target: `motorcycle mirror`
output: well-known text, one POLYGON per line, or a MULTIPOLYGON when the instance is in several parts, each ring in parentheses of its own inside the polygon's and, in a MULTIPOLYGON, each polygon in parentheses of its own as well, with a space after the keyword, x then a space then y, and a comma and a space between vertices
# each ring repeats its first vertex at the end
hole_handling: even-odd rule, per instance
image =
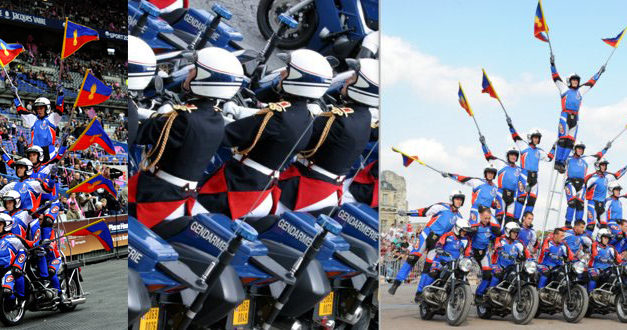
POLYGON ((326 59, 328 61, 332 68, 336 68, 340 63, 338 59, 336 57, 332 56, 327 56, 326 59))
POLYGON ((163 79, 159 76, 158 75, 154 77, 154 83, 155 91, 158 93, 156 94, 162 95, 164 90, 163 79))
POLYGON ((360 67, 359 61, 355 59, 349 58, 345 59, 347 66, 351 69, 356 71, 357 72, 359 71, 360 67))

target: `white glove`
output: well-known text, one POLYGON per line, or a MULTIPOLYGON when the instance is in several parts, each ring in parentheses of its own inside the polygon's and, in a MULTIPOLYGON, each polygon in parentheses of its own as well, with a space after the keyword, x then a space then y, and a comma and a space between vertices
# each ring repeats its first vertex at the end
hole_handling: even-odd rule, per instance
POLYGON ((138 110, 138 118, 141 120, 149 118, 155 113, 155 111, 142 108, 138 107, 137 112, 138 110))
POLYGON ((313 116, 316 116, 323 112, 323 111, 319 105, 320 104, 314 103, 308 103, 307 106, 308 110, 310 111, 313 116))
POLYGON ((253 115, 260 110, 256 108, 249 108, 237 105, 234 101, 230 101, 223 104, 222 109, 223 115, 227 118, 232 118, 236 120, 244 118, 253 115))
POLYGON ((373 125, 379 121, 379 109, 374 107, 370 107, 369 109, 371 114, 371 125, 373 125))
POLYGON ((172 104, 167 103, 158 108, 157 113, 161 114, 165 114, 170 112, 174 110, 172 106, 172 104))

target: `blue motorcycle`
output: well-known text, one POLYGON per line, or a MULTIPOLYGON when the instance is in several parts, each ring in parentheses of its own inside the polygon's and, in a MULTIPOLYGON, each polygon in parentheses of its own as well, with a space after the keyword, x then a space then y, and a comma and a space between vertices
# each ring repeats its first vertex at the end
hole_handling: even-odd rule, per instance
POLYGON ((298 22, 298 27, 289 30, 281 36, 278 46, 284 49, 291 49, 306 48, 314 50, 324 55, 333 55, 339 58, 357 57, 363 39, 374 31, 378 31, 378 22, 379 0, 339 0, 335 1, 323 0, 260 0, 257 12, 257 22, 260 32, 265 38, 269 38, 273 32, 278 30, 279 24, 278 15, 283 14, 295 17, 298 22))

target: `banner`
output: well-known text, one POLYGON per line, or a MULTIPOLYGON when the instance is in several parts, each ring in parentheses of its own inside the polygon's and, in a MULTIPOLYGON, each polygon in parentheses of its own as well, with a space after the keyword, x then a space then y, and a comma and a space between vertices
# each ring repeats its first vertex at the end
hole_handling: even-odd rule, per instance
MULTIPOLYGON (((128 215, 111 216, 73 221, 68 221, 58 224, 58 229, 55 225, 55 230, 58 230, 58 236, 63 236, 65 232, 69 232, 104 218, 108 226, 112 236, 114 247, 123 246, 128 245, 128 215)), ((94 236, 71 236, 61 239, 60 248, 66 256, 82 254, 100 250, 105 251, 102 245, 94 236)))

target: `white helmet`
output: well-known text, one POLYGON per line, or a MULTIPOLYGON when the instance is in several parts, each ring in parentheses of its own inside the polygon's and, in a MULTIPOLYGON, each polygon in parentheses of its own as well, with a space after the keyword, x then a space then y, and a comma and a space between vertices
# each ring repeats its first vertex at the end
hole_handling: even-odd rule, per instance
POLYGON ((608 190, 611 195, 615 189, 617 189, 621 190, 622 188, 618 181, 613 181, 608 184, 608 190))
POLYGON ((462 204, 460 205, 463 205, 465 200, 465 196, 463 192, 459 190, 453 190, 449 196, 449 200, 451 204, 455 198, 461 198, 462 200, 462 204))
POLYGON ((463 230, 467 232, 468 234, 469 230, 470 232, 471 226, 468 220, 464 219, 458 219, 455 224, 453 231, 455 235, 459 235, 461 230, 463 230))
POLYGON ((505 225, 505 231, 506 237, 508 237, 509 238, 512 231, 516 232, 520 232, 520 228, 521 229, 518 223, 513 221, 509 222, 505 225))
POLYGON ((529 142, 532 142, 532 138, 536 136, 540 139, 542 138, 542 136, 541 132, 537 129, 533 129, 528 132, 527 137, 529 142))
POLYGON ((242 65, 235 55, 224 49, 215 47, 210 47, 199 50, 197 53, 197 58, 195 64, 197 71, 196 77, 190 83, 191 91, 196 95, 219 99, 231 99, 240 89, 244 81, 244 74, 242 65))
POLYGON ((44 106, 45 108, 45 113, 48 114, 50 113, 51 109, 50 100, 44 97, 38 97, 33 104, 33 106, 35 109, 36 110, 38 106, 44 106))
POLYGON ((358 68, 354 68, 357 74, 356 82, 349 86, 347 91, 348 97, 357 102, 374 107, 379 107, 379 61, 375 59, 364 58, 359 60, 358 68))
POLYGON ((281 84, 284 91, 289 94, 312 99, 318 99, 322 97, 330 86, 333 75, 333 70, 327 59, 317 52, 307 49, 300 49, 291 52, 287 59, 287 77, 283 80, 281 84))
POLYGON ((26 168, 26 170, 25 175, 28 176, 32 175, 33 165, 31 161, 25 158, 22 158, 14 162, 14 167, 21 166, 25 166, 26 168))
POLYGON ((14 222, 13 218, 9 215, 5 213, 0 213, 0 222, 2 222, 4 223, 4 227, 3 232, 9 232, 12 230, 14 223, 14 222))
POLYGON ((609 162, 608 160, 604 158, 600 158, 599 160, 595 162, 595 166, 596 170, 600 170, 600 165, 605 164, 606 166, 610 163, 609 162))
POLYGON ((146 88, 155 74, 156 68, 156 57, 149 45, 139 38, 132 36, 128 36, 128 48, 129 52, 128 57, 128 88, 131 90, 142 90, 146 88))
POLYGON ((15 202, 14 209, 18 209, 21 205, 21 197, 20 193, 14 190, 10 190, 3 195, 2 198, 3 206, 6 201, 12 200, 15 202))
POLYGON ((37 153, 38 155, 38 162, 42 162, 43 160, 43 149, 40 147, 36 145, 34 145, 25 150, 25 154, 28 158, 29 153, 37 153))
POLYGON ((596 237, 597 242, 601 242, 602 237, 607 237, 610 239, 612 238, 612 234, 610 230, 607 228, 602 228, 597 232, 596 237))

